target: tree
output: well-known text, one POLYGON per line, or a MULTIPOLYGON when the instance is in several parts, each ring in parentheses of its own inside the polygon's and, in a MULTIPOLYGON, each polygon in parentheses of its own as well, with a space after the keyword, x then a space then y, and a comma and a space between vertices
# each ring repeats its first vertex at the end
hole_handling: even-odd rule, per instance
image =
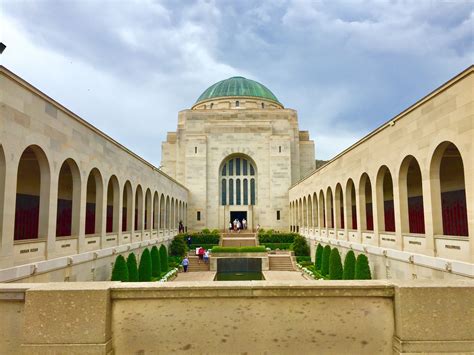
POLYGON ((355 273, 355 279, 360 280, 372 279, 371 278, 371 273, 367 256, 363 254, 359 254, 356 260, 355 273))
POLYGON ((147 248, 145 248, 142 253, 141 258, 140 256, 139 270, 138 268, 139 274, 139 281, 151 281, 152 271, 152 263, 151 259, 150 252, 147 248))
POLYGON ((307 243, 306 238, 300 235, 296 235, 294 239, 293 245, 293 249, 295 256, 309 256, 310 254, 310 249, 308 244, 307 243))
POLYGON ((315 268, 320 271, 322 266, 322 259, 324 247, 319 243, 316 249, 315 262, 315 268))
POLYGON ((333 248, 331 251, 329 261, 329 278, 332 280, 341 280, 343 275, 343 269, 341 259, 339 252, 337 248, 333 248))
POLYGON ((129 281, 132 282, 136 282, 139 280, 137 262, 135 254, 132 252, 128 255, 127 260, 127 264, 129 277, 129 281))
POLYGON ((118 281, 127 282, 129 279, 127 264, 124 257, 122 255, 118 255, 115 262, 113 267, 111 280, 114 281, 118 281))
POLYGON ((329 272, 329 262, 331 250, 331 247, 328 245, 326 245, 323 250, 322 261, 321 269, 321 273, 323 276, 327 276, 329 272))
POLYGON ((156 245, 155 245, 151 248, 151 252, 150 254, 151 258, 151 262, 152 276, 155 277, 160 277, 161 275, 161 265, 160 254, 158 249, 156 245))
POLYGON ((348 251, 345 257, 344 263, 343 278, 345 280, 353 280, 355 276, 355 268, 356 260, 354 252, 351 250, 349 251, 348 251))
POLYGON ((185 240, 183 235, 177 235, 179 236, 175 236, 171 243, 170 248, 170 255, 175 256, 182 257, 180 258, 184 257, 187 248, 185 240))
POLYGON ((168 271, 168 254, 166 246, 162 244, 160 247, 159 251, 161 264, 161 270, 163 273, 167 273, 168 271))

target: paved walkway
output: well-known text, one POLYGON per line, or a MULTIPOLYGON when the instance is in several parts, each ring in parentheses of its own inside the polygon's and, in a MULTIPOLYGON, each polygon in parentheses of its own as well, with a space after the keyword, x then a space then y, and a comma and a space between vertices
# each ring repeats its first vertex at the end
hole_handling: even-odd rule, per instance
POLYGON ((213 281, 215 277, 216 272, 212 271, 205 271, 201 272, 188 272, 186 273, 182 272, 178 273, 178 276, 172 281, 185 281, 183 282, 190 281, 213 281))
POLYGON ((264 276, 265 280, 272 281, 292 281, 299 280, 299 281, 308 279, 300 272, 296 271, 263 271, 264 276))

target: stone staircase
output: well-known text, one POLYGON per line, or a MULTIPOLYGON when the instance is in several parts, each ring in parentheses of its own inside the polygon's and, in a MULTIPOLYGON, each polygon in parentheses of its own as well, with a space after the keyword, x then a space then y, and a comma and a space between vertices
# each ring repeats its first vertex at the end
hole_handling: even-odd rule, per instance
POLYGON ((282 255, 269 255, 269 269, 272 271, 295 271, 294 262, 293 264, 292 256, 289 254, 284 254, 282 255))
POLYGON ((204 262, 198 263, 199 258, 197 257, 199 256, 192 255, 188 255, 189 262, 188 271, 189 272, 195 272, 210 271, 210 264, 205 264, 204 262))
POLYGON ((256 246, 258 245, 258 241, 256 237, 255 233, 248 233, 243 232, 239 233, 224 233, 221 238, 220 245, 224 247, 237 247, 256 246))

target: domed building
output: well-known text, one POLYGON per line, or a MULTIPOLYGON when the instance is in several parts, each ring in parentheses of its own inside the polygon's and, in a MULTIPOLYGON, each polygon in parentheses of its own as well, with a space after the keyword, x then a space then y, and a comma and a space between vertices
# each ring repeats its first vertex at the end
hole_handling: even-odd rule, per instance
POLYGON ((299 131, 297 114, 295 110, 286 108, 268 88, 261 83, 242 77, 233 77, 216 83, 202 93, 192 107, 179 113, 177 131, 168 133, 167 140, 162 145, 162 170, 189 188, 188 215, 187 225, 190 230, 199 230, 203 228, 226 229, 230 221, 246 219, 250 230, 258 225, 283 231, 288 225, 288 188, 315 168, 314 142, 310 140, 308 131, 299 131))

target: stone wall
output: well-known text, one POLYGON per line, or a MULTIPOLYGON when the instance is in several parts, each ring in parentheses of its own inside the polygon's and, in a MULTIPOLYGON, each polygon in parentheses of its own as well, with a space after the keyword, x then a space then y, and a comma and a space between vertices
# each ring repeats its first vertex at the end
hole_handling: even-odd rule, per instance
POLYGON ((109 354, 152 353, 247 353, 310 354, 314 353, 337 354, 461 353, 474 352, 472 305, 474 301, 474 284, 470 282, 446 282, 442 285, 434 282, 395 282, 370 281, 348 282, 315 281, 285 282, 254 281, 250 282, 154 283, 117 283, 107 282, 85 283, 13 284, 0 284, 0 311, 6 321, 1 322, 0 353, 28 352, 33 353, 109 354))

